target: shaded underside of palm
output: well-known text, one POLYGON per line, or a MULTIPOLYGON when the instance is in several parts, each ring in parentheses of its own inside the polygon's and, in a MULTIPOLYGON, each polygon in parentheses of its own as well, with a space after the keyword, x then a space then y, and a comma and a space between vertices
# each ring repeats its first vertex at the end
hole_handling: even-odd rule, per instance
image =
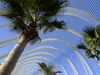
MULTIPOLYGON (((2 5, 2 9, 6 9, 10 11, 1 15, 2 16, 3 16, 7 18, 13 23, 12 28, 12 30, 16 30, 22 32, 27 28, 29 27, 27 26, 31 24, 29 23, 35 22, 37 26, 36 30, 37 32, 37 38, 38 36, 38 30, 41 30, 42 29, 44 33, 49 32, 51 32, 57 28, 60 29, 66 28, 66 25, 64 21, 59 21, 57 20, 57 16, 55 16, 60 10, 62 8, 68 5, 67 0, 1 0, 2 3, 5 2, 3 6, 2 5)), ((34 37, 33 39, 35 39, 34 37)))
POLYGON ((98 25, 97 27, 93 28, 94 27, 89 27, 83 30, 84 31, 83 35, 84 33, 84 43, 81 42, 81 44, 78 44, 77 47, 78 49, 82 49, 85 50, 86 56, 89 58, 97 58, 99 61, 100 49, 100 26, 98 25))

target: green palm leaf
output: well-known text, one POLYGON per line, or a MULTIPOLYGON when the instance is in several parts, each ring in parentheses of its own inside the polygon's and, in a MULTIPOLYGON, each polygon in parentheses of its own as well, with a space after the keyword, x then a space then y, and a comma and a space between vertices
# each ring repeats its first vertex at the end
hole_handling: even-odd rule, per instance
POLYGON ((84 35, 85 37, 94 38, 95 38, 95 28, 91 27, 85 27, 87 28, 83 29, 84 35))
POLYGON ((81 44, 77 44, 77 46, 75 46, 79 49, 82 49, 87 50, 88 49, 82 42, 81 44))
POLYGON ((43 70, 44 73, 45 75, 55 75, 56 73, 61 73, 61 71, 57 71, 55 72, 55 71, 57 68, 54 65, 50 65, 49 64, 47 65, 46 64, 42 62, 42 63, 38 63, 39 66, 40 66, 41 69, 38 70, 41 71, 43 70), (41 69, 43 69, 41 70, 41 69))
POLYGON ((100 49, 100 28, 99 24, 96 28, 90 27, 87 28, 82 31, 84 31, 83 35, 84 33, 84 42, 86 45, 86 46, 82 43, 77 45, 77 48, 80 49, 84 49, 87 57, 90 58, 95 58, 99 59, 100 49), (88 47, 88 48, 87 49, 87 47, 88 47))

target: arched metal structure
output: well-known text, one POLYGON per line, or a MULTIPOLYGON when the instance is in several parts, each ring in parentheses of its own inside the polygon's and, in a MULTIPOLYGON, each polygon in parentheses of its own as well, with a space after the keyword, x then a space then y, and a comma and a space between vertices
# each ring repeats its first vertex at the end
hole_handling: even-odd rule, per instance
MULTIPOLYGON (((38 69, 40 69, 40 67, 38 65, 30 65, 30 64, 28 64, 21 67, 20 73, 18 75, 21 75, 21 71, 24 71, 24 69, 29 69, 30 72, 30 68, 32 67, 32 69, 31 70, 33 70, 36 69, 36 68, 33 67, 37 67, 37 71, 38 71, 38 69), (29 67, 29 68, 26 67, 29 67)), ((41 74, 44 75, 41 70, 41 74)), ((32 72, 33 73, 33 72, 32 72)), ((16 75, 17 75, 17 74, 16 75)))
MULTIPOLYGON (((64 53, 57 49, 53 47, 47 46, 41 46, 43 47, 39 47, 35 49, 28 51, 23 54, 22 55, 22 56, 26 54, 34 52, 40 50, 45 50, 49 49, 57 51, 64 55, 69 62, 73 70, 73 73, 75 70, 75 74, 79 75, 78 74, 78 73, 73 63, 72 62, 64 53)), ((20 60, 19 59, 19 61, 20 61, 20 60)))
MULTIPOLYGON (((49 56, 53 58, 59 62, 62 67, 65 73, 65 75, 68 75, 68 74, 64 66, 63 65, 55 56, 47 52, 36 52, 36 53, 31 54, 28 56, 28 58, 33 56, 37 56, 37 55, 46 55, 49 56), (37 54, 36 54, 37 53, 37 54)), ((26 59, 25 57, 23 59, 26 59)))
POLYGON ((51 64, 53 65, 53 63, 48 59, 47 58, 36 55, 36 56, 33 57, 35 58, 24 60, 26 61, 21 62, 22 60, 19 61, 14 70, 15 70, 14 73, 15 75, 17 71, 21 64, 23 65, 23 62, 26 66, 26 64, 35 63, 41 62, 39 61, 36 62, 37 59, 38 60, 42 60, 46 61, 51 64), (32 63, 33 59, 35 62, 33 62, 32 63), (32 61, 30 62, 28 61, 32 61), (38 56, 38 57, 37 58, 37 56, 38 56))
MULTIPOLYGON (((87 63, 81 54, 80 53, 76 48, 71 45, 69 43, 66 42, 61 40, 58 40, 58 39, 45 39, 45 40, 41 40, 41 42, 47 42, 47 41, 59 41, 64 43, 68 45, 75 50, 75 52, 79 58, 84 68, 85 72, 87 73, 87 72, 84 66, 84 64, 82 63, 81 58, 82 58, 86 65, 86 64, 91 74, 91 75, 93 75, 92 71, 91 70, 87 63), (81 56, 81 58, 80 57, 81 56), (79 56, 80 55, 80 56, 79 56)), ((25 53, 21 55, 24 55, 27 54, 28 52, 25 53)), ((37 43, 39 43, 38 41, 37 43)), ((6 55, 6 56, 8 56, 6 55)), ((31 52, 31 51, 30 51, 31 52)))
MULTIPOLYGON (((87 72, 85 67, 84 64, 85 62, 86 65, 89 70, 91 75, 94 75, 91 69, 86 61, 78 50, 74 47, 65 41, 63 41, 56 39, 51 38, 53 39, 46 38, 48 39, 41 40, 41 42, 55 41, 63 42, 64 43, 70 46, 75 52, 79 58, 81 62, 81 64, 82 64, 85 71, 86 72, 87 72), (83 60, 84 62, 83 64, 83 60)), ((0 46, 1 44, 2 46, 1 45, 0 48, 2 48, 15 42, 19 40, 19 36, 14 36, 16 37, 12 37, 10 38, 5 40, 1 40, 0 42, 0 46)), ((71 7, 66 7, 68 8, 64 8, 61 10, 69 10, 73 11, 80 12, 89 16, 95 19, 100 22, 100 19, 99 19, 95 16, 85 11, 75 8, 71 7)), ((79 18, 85 21, 91 25, 94 26, 93 24, 84 18, 79 15, 73 14, 74 13, 69 13, 65 12, 67 13, 59 13, 59 15, 63 15, 61 14, 66 15, 71 15, 79 18)), ((72 67, 73 69, 74 67, 73 71, 74 69, 75 71, 74 75, 76 73, 78 75, 77 70, 76 71, 74 66, 73 64, 67 56, 68 55, 66 55, 62 52, 59 50, 60 53, 64 55, 70 63, 72 67)), ((1 25, 0 24, 0 28, 6 27, 11 25, 13 23, 7 23, 9 24, 1 25)), ((1 59, 7 56, 9 54, 7 53, 3 55, 0 55, 0 59, 1 59)), ((47 48, 51 48, 58 51, 58 49, 57 49, 53 47, 47 46, 47 48)), ((18 65, 20 66, 22 64, 19 64, 20 62, 21 63, 19 59, 19 62, 17 65, 15 69, 18 69, 18 65)), ((6 13, 6 10, 2 10, 0 7, 0 11, 5 11, 6 13)), ((23 53, 22 55, 25 55, 25 53, 27 54, 29 52, 27 52, 23 53)), ((69 29, 65 29, 70 32, 71 29, 67 30, 69 29)), ((30 45, 30 44, 26 46, 28 47, 32 45, 30 45)), ((30 54, 32 51, 30 49, 30 54)), ((39 48, 42 49, 42 47, 39 48)), ((35 52, 35 48, 34 51, 33 52, 35 52)), ((37 47, 36 49, 38 50, 37 47)), ((2 14, 1 12, 0 14, 2 14)), ((73 29, 72 31, 74 31, 73 29)), ((78 34, 80 34, 79 32, 78 34)), ((37 43, 39 43, 38 41, 37 43)), ((86 74, 88 75, 88 73, 86 74)), ((6 36, 6 33, 5 34, 6 36)), ((16 71, 17 73, 17 70, 16 71)))
POLYGON ((19 70, 20 65, 22 65, 24 63, 24 64, 30 64, 30 63, 38 63, 38 62, 42 62, 38 60, 44 60, 44 61, 47 61, 49 63, 53 65, 53 63, 49 60, 47 58, 44 58, 45 57, 33 58, 33 59, 28 59, 28 60, 25 60, 25 62, 20 62, 16 66, 13 72, 12 72, 12 75, 15 75, 17 71, 19 70), (32 62, 34 60, 35 62, 32 62), (30 61, 31 61, 31 62, 30 61), (36 62, 37 61, 37 62, 36 62))

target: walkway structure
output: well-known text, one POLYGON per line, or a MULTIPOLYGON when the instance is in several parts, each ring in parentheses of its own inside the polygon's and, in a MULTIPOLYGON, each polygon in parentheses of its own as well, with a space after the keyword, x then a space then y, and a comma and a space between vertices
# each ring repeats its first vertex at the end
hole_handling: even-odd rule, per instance
MULTIPOLYGON (((29 43, 20 58, 16 65, 16 66, 11 75, 44 75, 42 71, 38 71, 39 67, 40 68, 37 63, 40 62, 50 63, 51 64, 57 66, 57 70, 63 71, 62 72, 62 73, 57 75, 99 75, 100 73, 100 66, 99 61, 98 61, 94 59, 88 59, 85 55, 84 51, 83 50, 79 50, 76 48, 76 44, 77 44, 81 41, 83 36, 82 33, 82 29, 87 26, 91 26, 96 27, 99 23, 100 25, 100 15, 99 4, 100 4, 99 0, 69 0, 70 4, 69 7, 61 9, 65 11, 66 12, 62 13, 56 14, 62 16, 58 19, 60 20, 64 20, 65 21, 68 28, 69 29, 63 30, 58 30, 58 28, 55 32, 47 34, 44 35, 42 32, 40 32, 41 42, 37 42, 32 45, 29 43)), ((20 34, 16 32, 11 32, 10 29, 10 25, 12 25, 12 23, 8 22, 10 21, 4 18, 5 17, 0 17, 0 60, 1 58, 0 63, 4 62, 3 61, 7 56, 13 47, 18 41, 20 38, 20 34)), ((0 11, 4 11, 5 12, 7 10, 2 10, 0 7, 0 11)), ((0 14, 2 14, 1 12, 0 14)))

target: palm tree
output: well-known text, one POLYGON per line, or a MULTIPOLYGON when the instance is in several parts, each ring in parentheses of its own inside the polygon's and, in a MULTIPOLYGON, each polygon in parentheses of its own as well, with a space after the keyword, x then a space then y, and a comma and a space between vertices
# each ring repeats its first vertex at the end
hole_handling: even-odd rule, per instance
POLYGON ((38 71, 43 71, 45 75, 56 75, 56 73, 61 73, 61 71, 54 71, 57 69, 53 64, 53 66, 48 64, 47 66, 43 61, 42 63, 38 63, 38 65, 39 65, 41 69, 38 69, 38 71))
POLYGON ((57 16, 54 16, 60 11, 61 13, 60 9, 68 5, 67 4, 67 0, 0 0, 1 2, 5 2, 4 6, 2 8, 6 10, 8 10, 8 12, 1 15, 2 16, 3 16, 9 19, 13 24, 11 28, 12 30, 16 30, 22 33, 20 40, 15 46, 9 54, 7 58, 5 60, 0 67, 0 75, 10 75, 15 66, 16 63, 18 59, 22 53, 28 42, 32 41, 33 42, 37 41, 39 38, 40 40, 38 32, 39 30, 43 30, 44 33, 51 32, 55 30, 56 28, 61 29, 67 28, 66 27, 66 25, 64 21, 59 21, 57 20, 57 16))
POLYGON ((84 31, 84 42, 86 43, 82 43, 81 41, 81 44, 77 44, 77 48, 80 49, 81 49, 85 50, 86 56, 89 58, 97 58, 99 61, 100 56, 99 58, 100 52, 100 27, 99 24, 96 28, 90 27, 89 27, 82 31, 84 31))

